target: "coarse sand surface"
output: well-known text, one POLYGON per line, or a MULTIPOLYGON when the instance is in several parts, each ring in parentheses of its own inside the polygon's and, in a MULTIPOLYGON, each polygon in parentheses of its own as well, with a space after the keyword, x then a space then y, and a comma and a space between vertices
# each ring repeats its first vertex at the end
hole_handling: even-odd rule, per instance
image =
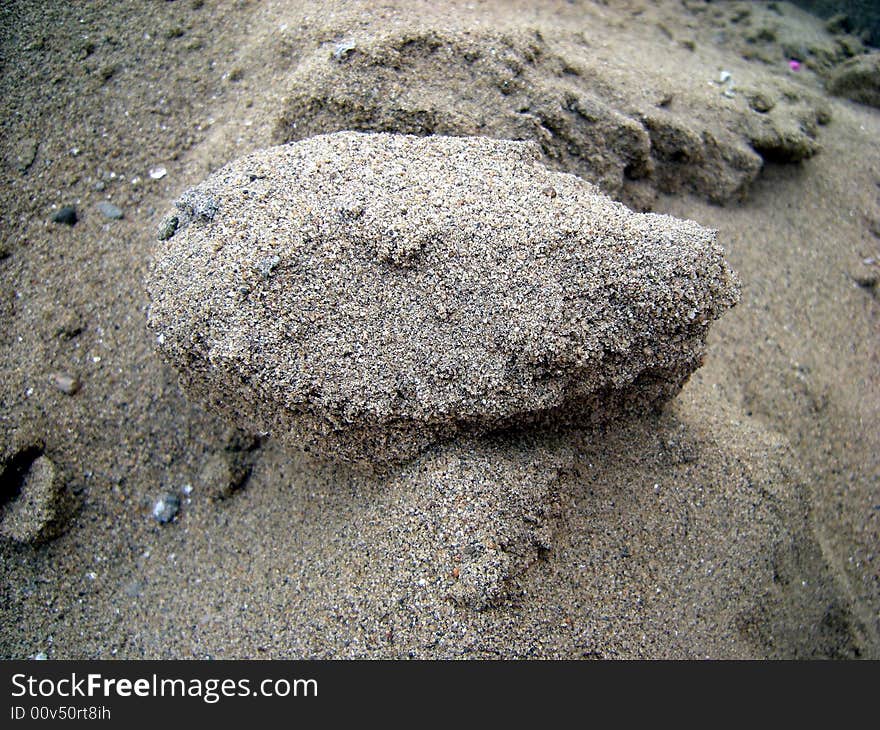
POLYGON ((62 658, 579 657, 880 657, 880 308, 877 292, 880 237, 880 118, 876 109, 826 94, 824 76, 864 47, 787 3, 622 2, 334 3, 274 2, 73 3, 15 0, 0 7, 0 399, 1 519, 18 513, 0 542, 0 658, 62 658), (705 363, 659 414, 643 414, 579 429, 521 428, 435 446, 380 477, 298 455, 276 438, 245 434, 183 394, 176 372, 157 354, 145 284, 163 217, 180 195, 232 160, 274 144, 341 129, 476 135, 537 141, 551 168, 579 175, 632 207, 667 213, 712 229, 742 284, 741 299, 709 331, 705 363), (62 535, 33 528, 18 510, 28 499, 47 514, 72 503, 62 535), (52 220, 67 205, 77 214, 52 220))

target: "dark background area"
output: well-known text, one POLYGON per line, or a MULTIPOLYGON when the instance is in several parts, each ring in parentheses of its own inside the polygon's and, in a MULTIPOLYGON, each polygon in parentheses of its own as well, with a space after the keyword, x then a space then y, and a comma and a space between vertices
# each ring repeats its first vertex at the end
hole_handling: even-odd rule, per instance
POLYGON ((880 2, 873 0, 793 0, 794 4, 827 19, 840 14, 845 14, 852 30, 858 33, 864 30, 868 31, 867 42, 874 46, 880 45, 880 2))

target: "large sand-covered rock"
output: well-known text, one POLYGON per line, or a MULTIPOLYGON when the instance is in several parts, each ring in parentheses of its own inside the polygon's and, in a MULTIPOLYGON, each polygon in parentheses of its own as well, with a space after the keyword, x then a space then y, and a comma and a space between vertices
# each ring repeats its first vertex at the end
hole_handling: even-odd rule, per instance
POLYGON ((603 420, 623 411, 639 410, 673 396, 701 361, 708 325, 737 300, 737 285, 711 230, 667 216, 635 214, 577 177, 544 168, 533 144, 480 139, 348 133, 327 135, 254 153, 226 166, 178 200, 176 213, 166 221, 149 286, 152 302, 150 321, 163 353, 180 372, 185 390, 248 426, 272 432, 294 444, 342 459, 380 461, 407 458, 435 440, 551 419, 555 423, 603 420))

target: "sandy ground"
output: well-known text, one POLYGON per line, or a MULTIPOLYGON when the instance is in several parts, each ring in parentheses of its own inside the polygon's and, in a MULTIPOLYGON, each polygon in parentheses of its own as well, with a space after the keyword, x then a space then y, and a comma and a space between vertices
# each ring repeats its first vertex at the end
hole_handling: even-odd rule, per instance
MULTIPOLYGON (((143 285, 161 216, 174 198, 221 164, 290 135, 291 100, 308 91, 301 70, 326 43, 328 57, 350 36, 361 42, 412 22, 399 5, 177 2, 7 3, 0 9, 3 184, 0 188, 0 455, 7 461, 29 444, 50 459, 77 503, 62 535, 41 545, 0 542, 0 656, 66 658, 153 657, 880 657, 880 368, 880 308, 865 260, 880 253, 880 128, 878 111, 824 95, 819 71, 834 61, 813 52, 813 63, 793 77, 780 48, 799 32, 805 47, 830 43, 821 24, 784 4, 777 38, 756 51, 743 23, 703 3, 477 3, 418 13, 421 25, 470 30, 492 24, 537 27, 566 54, 571 33, 592 37, 608 73, 588 69, 572 83, 603 86, 604 100, 622 110, 657 89, 657 54, 667 48, 675 89, 694 79, 686 113, 709 129, 726 124, 735 147, 743 116, 719 105, 718 68, 760 84, 794 83, 804 96, 791 109, 828 107, 831 121, 814 130, 821 151, 795 164, 769 161, 741 196, 720 205, 708 202, 705 188, 620 178, 619 197, 713 227, 743 283, 742 302, 710 332, 708 360, 663 414, 563 434, 534 431, 448 445, 380 480, 306 460, 269 438, 247 454, 250 477, 231 497, 206 475, 206 465, 240 450, 226 425, 183 397, 174 372, 159 360, 145 323, 148 301, 143 285), (475 527, 489 566, 500 566, 504 587, 479 609, 454 601, 458 556, 440 551, 444 493, 436 487, 450 474, 474 484, 487 525, 475 527), (493 536, 513 520, 496 501, 507 485, 539 485, 552 539, 527 561, 510 560, 493 536), (182 507, 173 521, 161 525, 150 515, 157 498, 180 494, 182 507), (73 227, 51 222, 63 205, 75 205, 80 219, 73 227), (118 205, 124 217, 109 220, 96 207, 101 200, 118 205), (58 372, 82 384, 73 395, 59 389, 58 372)), ((9 503, 22 487, 19 473, 7 467, 0 497, 9 503)), ((610 154, 595 180, 614 188, 617 158, 610 154)), ((557 158, 558 166, 582 164, 574 154, 557 158)), ((308 124, 346 124, 318 114, 308 124)))

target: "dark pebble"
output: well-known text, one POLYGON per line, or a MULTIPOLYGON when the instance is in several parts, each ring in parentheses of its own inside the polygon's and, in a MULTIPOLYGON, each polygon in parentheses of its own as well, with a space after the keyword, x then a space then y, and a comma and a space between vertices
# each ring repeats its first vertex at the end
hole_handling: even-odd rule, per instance
POLYGON ((58 210, 52 218, 52 222, 73 226, 78 220, 76 209, 74 206, 65 206, 58 210))
POLYGON ((71 310, 63 310, 60 314, 56 322, 55 329, 55 335, 70 339, 78 335, 83 331, 84 327, 83 323, 78 314, 71 310))

